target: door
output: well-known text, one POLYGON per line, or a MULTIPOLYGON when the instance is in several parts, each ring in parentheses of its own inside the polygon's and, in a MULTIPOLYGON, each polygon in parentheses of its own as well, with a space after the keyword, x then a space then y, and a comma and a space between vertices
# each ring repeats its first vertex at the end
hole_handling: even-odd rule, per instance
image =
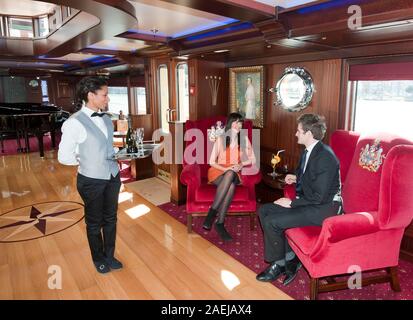
MULTIPOLYGON (((154 113, 155 111, 155 128, 160 128, 164 134, 169 133, 169 122, 176 111, 175 105, 171 103, 174 99, 171 88, 173 88, 173 79, 171 71, 172 64, 169 58, 155 59, 154 71, 155 77, 155 97, 156 95, 154 113)), ((170 164, 166 163, 157 165, 157 176, 169 182, 170 180, 170 164)), ((164 158, 168 158, 166 147, 161 154, 164 158)))

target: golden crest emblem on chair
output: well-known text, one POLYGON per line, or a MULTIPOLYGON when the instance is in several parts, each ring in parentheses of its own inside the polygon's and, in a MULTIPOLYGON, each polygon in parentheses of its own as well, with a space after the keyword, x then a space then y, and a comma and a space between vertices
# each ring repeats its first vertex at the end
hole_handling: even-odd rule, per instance
POLYGON ((380 140, 376 139, 372 145, 367 144, 364 148, 361 149, 359 160, 359 165, 363 168, 368 170, 369 171, 373 172, 377 172, 381 165, 385 156, 383 153, 383 150, 380 145, 380 140))

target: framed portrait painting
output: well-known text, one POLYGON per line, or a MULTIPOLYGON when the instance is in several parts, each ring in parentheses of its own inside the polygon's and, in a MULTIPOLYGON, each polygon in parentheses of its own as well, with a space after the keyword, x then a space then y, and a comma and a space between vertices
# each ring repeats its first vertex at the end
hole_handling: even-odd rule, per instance
POLYGON ((230 112, 238 112, 243 115, 247 119, 252 120, 254 126, 256 127, 263 128, 264 121, 263 116, 264 113, 263 108, 264 104, 263 97, 264 73, 264 66, 251 66, 247 67, 238 67, 229 69, 230 91, 230 112))

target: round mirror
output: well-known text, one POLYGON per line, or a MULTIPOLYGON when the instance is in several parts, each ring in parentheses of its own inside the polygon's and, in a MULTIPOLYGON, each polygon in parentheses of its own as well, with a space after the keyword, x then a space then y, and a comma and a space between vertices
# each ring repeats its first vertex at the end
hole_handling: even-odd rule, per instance
POLYGON ((279 105, 286 110, 291 111, 299 111, 307 107, 311 100, 313 95, 314 88, 312 79, 308 72, 303 68, 290 68, 286 68, 283 74, 280 79, 277 83, 276 88, 277 100, 275 104, 279 105))

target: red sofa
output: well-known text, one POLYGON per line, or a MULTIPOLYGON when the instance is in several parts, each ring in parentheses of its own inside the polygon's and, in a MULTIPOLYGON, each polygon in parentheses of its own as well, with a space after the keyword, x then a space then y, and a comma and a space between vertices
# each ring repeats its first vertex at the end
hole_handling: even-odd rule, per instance
MULTIPOLYGON (((339 130, 332 135, 331 146, 340 160, 341 178, 343 183, 342 194, 345 214, 327 218, 321 227, 310 226, 290 229, 285 232, 290 245, 301 261, 311 277, 310 290, 310 299, 317 299, 317 293, 349 288, 347 281, 337 282, 332 276, 385 268, 387 273, 367 278, 362 273, 362 285, 379 282, 390 282, 393 291, 401 291, 397 275, 397 268, 401 241, 405 229, 410 223, 413 217, 413 203, 412 199, 413 189, 413 146, 411 141, 386 134, 379 134, 372 136, 360 136, 353 132, 339 130), (381 151, 372 147, 379 138, 381 151), (383 155, 381 165, 379 165, 377 154, 383 155), (327 276, 327 285, 318 280, 327 276), (371 152, 363 152, 367 148, 371 152)), ((295 191, 290 185, 285 191, 285 195, 293 196, 295 191)))
MULTIPOLYGON (((184 154, 184 159, 183 170, 180 177, 180 181, 187 186, 187 200, 186 204, 187 216, 187 226, 188 232, 192 232, 192 220, 193 216, 205 216, 213 202, 216 191, 216 186, 207 183, 207 174, 209 166, 209 155, 208 150, 212 150, 213 143, 207 138, 207 131, 211 126, 215 125, 217 121, 226 122, 226 117, 221 116, 194 121, 188 120, 185 125, 185 131, 196 128, 202 132, 202 139, 197 139, 193 138, 191 141, 187 141, 184 154), (186 154, 190 153, 195 156, 193 148, 196 142, 203 143, 203 155, 200 160, 190 164, 186 162, 186 154)), ((259 173, 252 175, 242 175, 242 184, 237 186, 233 200, 228 210, 228 215, 250 215, 251 230, 255 226, 256 204, 255 185, 261 181, 261 174, 259 173)), ((244 122, 243 128, 248 130, 248 137, 252 142, 252 123, 249 119, 244 122)))

